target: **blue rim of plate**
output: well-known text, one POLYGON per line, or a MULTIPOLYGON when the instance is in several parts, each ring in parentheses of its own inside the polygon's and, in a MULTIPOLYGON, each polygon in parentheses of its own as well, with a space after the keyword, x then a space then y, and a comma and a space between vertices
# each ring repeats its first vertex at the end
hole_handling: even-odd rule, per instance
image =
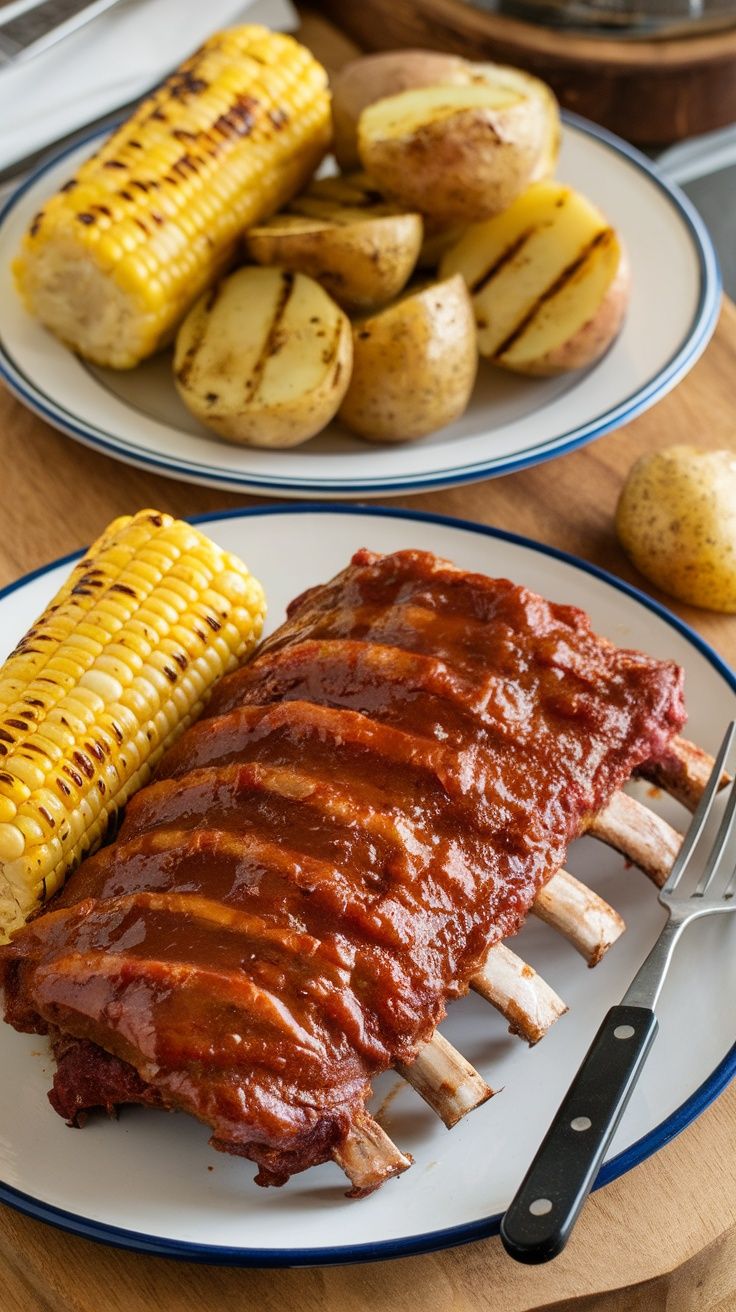
MULTIPOLYGON (((288 1267, 340 1265, 385 1260, 431 1252, 495 1236, 499 1231, 502 1213, 414 1236, 363 1244, 303 1249, 252 1249, 184 1242, 155 1237, 89 1219, 40 1201, 0 1181, 0 1201, 23 1213, 74 1234, 123 1249, 194 1262, 247 1267, 288 1267)), ((608 572, 569 553, 527 537, 465 519, 428 512, 387 507, 345 506, 317 502, 224 510, 189 517, 190 523, 205 524, 225 519, 275 515, 324 514, 390 518, 440 525, 512 543, 572 566, 600 580, 648 609, 682 635, 713 667, 736 694, 736 673, 693 628, 645 593, 608 572)), ((722 1093, 736 1074, 736 1042, 706 1080, 666 1119, 602 1167, 593 1187, 596 1191, 646 1160, 682 1132, 722 1093)), ((73 552, 35 570, 0 590, 0 601, 40 577, 79 558, 83 551, 73 552)))
MULTIPOLYGON (((413 492, 458 485, 514 472, 568 453, 631 421, 660 399, 689 372, 705 348, 715 328, 720 310, 722 284, 718 258, 706 225, 691 202, 677 186, 668 182, 643 154, 607 130, 566 110, 562 115, 563 122, 603 144, 638 168, 665 194, 687 230, 697 254, 700 277, 700 292, 693 320, 680 347, 654 377, 608 411, 568 432, 535 445, 534 449, 500 461, 488 459, 426 475, 402 475, 386 480, 362 477, 349 480, 285 476, 276 479, 202 463, 148 455, 112 433, 86 423, 44 393, 13 360, 0 339, 0 376, 12 392, 32 411, 75 440, 131 465, 202 485, 264 495, 276 492, 287 495, 344 497, 413 492)), ((46 172, 83 145, 112 130, 109 125, 61 151, 36 169, 0 207, 0 228, 20 199, 46 172)))

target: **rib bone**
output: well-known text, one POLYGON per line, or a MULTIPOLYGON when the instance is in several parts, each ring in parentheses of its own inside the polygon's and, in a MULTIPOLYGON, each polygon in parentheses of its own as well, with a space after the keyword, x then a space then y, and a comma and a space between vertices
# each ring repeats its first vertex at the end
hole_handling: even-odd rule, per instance
POLYGON ((682 837, 667 822, 629 795, 618 792, 590 823, 587 832, 620 852, 641 869, 660 887, 665 883, 681 845, 682 837))
MULTIPOLYGON (((534 1045, 568 1007, 537 973, 501 942, 490 948, 485 961, 470 983, 474 990, 497 1008, 508 1021, 510 1030, 534 1045)), ((683 839, 667 822, 627 794, 618 791, 589 824, 587 832, 622 853, 661 887, 665 882, 683 839)), ((532 909, 534 914, 567 937, 593 967, 625 929, 624 921, 602 898, 562 869, 539 892, 532 909)), ((450 1129, 465 1114, 488 1099, 494 1093, 478 1073, 437 1031, 411 1063, 396 1063, 396 1070, 411 1084, 450 1129)), ((373 1190, 387 1177, 404 1171, 412 1161, 396 1148, 380 1126, 367 1115, 355 1123, 345 1143, 333 1154, 351 1179, 353 1197, 373 1190)), ((662 761, 646 765, 639 772, 693 811, 712 768, 712 757, 687 740, 675 737, 662 761)))
POLYGON ((344 1142, 332 1151, 333 1160, 344 1170, 351 1182, 352 1187, 348 1194, 349 1197, 363 1197, 379 1187, 387 1179, 400 1174, 411 1166, 413 1160, 410 1155, 402 1153, 376 1121, 366 1111, 356 1117, 344 1142))
POLYGON ((437 1030, 430 1040, 425 1043, 411 1063, 395 1063, 395 1070, 407 1080, 450 1129, 467 1113, 485 1102, 494 1092, 471 1065, 437 1030))
MULTIPOLYGON (((714 764, 714 758, 686 739, 675 737, 669 745, 665 756, 660 761, 645 763, 637 773, 654 783, 683 804, 687 809, 694 811, 707 783, 714 764)), ((728 781, 728 776, 724 775, 720 786, 724 786, 728 781)))
POLYGON ((502 943, 497 943, 490 949, 484 964, 471 981, 472 988, 501 1011, 509 1022, 510 1032, 520 1035, 532 1045, 539 1041, 555 1021, 569 1009, 554 991, 534 970, 502 943))
POLYGON ((590 967, 595 966, 625 929, 625 923, 620 915, 598 895, 567 872, 561 869, 539 892, 532 907, 532 913, 563 934, 586 959, 590 967))

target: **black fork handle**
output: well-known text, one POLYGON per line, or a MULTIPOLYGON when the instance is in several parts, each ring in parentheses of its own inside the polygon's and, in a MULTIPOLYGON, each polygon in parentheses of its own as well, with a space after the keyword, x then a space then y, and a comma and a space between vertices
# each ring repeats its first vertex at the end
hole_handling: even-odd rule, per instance
POLYGON ((598 1173, 606 1151, 638 1079, 659 1026, 653 1009, 620 1004, 608 1012, 564 1099, 518 1191, 501 1223, 501 1239, 508 1253, 519 1262, 533 1264, 549 1261, 562 1251, 598 1173))

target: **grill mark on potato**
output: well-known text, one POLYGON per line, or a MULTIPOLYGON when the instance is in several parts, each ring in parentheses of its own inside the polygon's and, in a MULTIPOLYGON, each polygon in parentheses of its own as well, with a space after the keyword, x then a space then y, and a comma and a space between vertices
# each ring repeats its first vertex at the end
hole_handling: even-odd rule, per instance
POLYGON ((261 384, 268 360, 278 349, 278 338, 280 326, 287 308, 294 286, 294 274, 290 272, 284 272, 281 276, 281 286, 275 302, 271 323, 266 334, 260 351, 246 384, 246 402, 252 401, 261 384))
POLYGON ((599 246, 609 243, 614 237, 613 229, 609 228, 600 231, 588 244, 577 258, 567 266, 549 287, 540 295, 527 313, 507 336, 494 353, 493 359, 499 359, 523 336, 544 304, 561 291, 564 287, 581 269, 599 246))
POLYGON ((195 362, 196 356, 200 349, 209 325, 208 322, 209 318, 222 290, 223 283, 219 283, 210 289, 204 305, 204 311, 200 322, 199 329, 185 354, 183 362, 176 372, 176 376, 180 383, 185 386, 188 384, 195 362))
MULTIPOLYGON (((322 359, 326 366, 331 365, 335 359, 337 355, 342 334, 342 323, 339 318, 336 322, 333 338, 329 345, 323 349, 322 355, 322 359)), ((333 380, 333 385, 337 386, 341 372, 341 366, 338 361, 333 380)))
POLYGON ((484 289, 487 285, 521 250, 530 238, 538 229, 539 225, 534 225, 521 234, 507 247, 493 264, 470 285, 470 293, 474 295, 484 289))

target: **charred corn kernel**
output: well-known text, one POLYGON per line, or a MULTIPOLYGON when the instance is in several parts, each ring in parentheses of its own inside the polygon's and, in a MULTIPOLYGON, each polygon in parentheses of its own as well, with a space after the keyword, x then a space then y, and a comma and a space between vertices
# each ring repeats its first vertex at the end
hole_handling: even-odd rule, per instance
POLYGON ((61 339, 91 361, 119 368, 131 367, 166 343, 191 305, 225 268, 243 230, 276 210, 304 186, 330 143, 330 104, 326 73, 310 53, 291 37, 250 24, 217 33, 159 88, 34 217, 14 265, 16 282, 28 309, 61 339))
POLYGON ((75 567, 55 598, 0 669, 0 940, 58 889, 79 860, 102 842, 107 825, 136 788, 145 782, 163 751, 199 712, 216 680, 246 656, 259 637, 264 613, 263 591, 241 562, 212 543, 194 527, 153 510, 115 521, 75 567))

